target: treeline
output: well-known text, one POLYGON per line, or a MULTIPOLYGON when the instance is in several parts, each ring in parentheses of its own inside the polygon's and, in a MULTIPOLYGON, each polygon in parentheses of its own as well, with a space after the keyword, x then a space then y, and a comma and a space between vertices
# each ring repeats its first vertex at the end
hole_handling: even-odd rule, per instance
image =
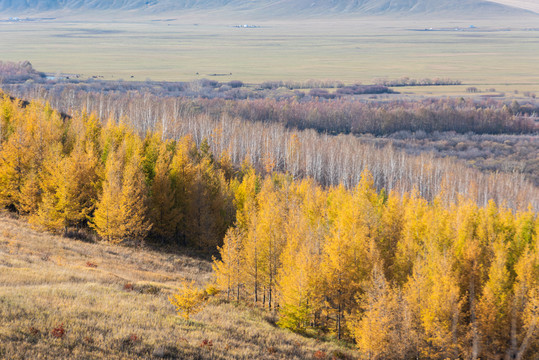
MULTIPOLYGON (((507 134, 536 133, 539 129, 539 124, 534 116, 539 110, 529 105, 514 102, 510 104, 491 99, 480 101, 472 99, 432 98, 419 101, 394 100, 390 101, 359 101, 348 98, 322 99, 327 95, 331 97, 335 94, 318 89, 314 89, 314 97, 303 94, 288 99, 254 98, 239 100, 211 99, 198 98, 194 99, 162 97, 136 91, 125 94, 114 92, 101 93, 82 91, 78 89, 64 89, 60 91, 51 91, 38 87, 31 87, 27 89, 13 88, 14 95, 23 98, 48 100, 55 108, 65 112, 70 112, 84 108, 90 112, 94 111, 102 118, 111 115, 132 117, 134 122, 142 122, 147 119, 140 119, 148 114, 156 118, 152 121, 172 121, 170 106, 183 108, 188 107, 200 114, 205 113, 217 119, 223 115, 240 118, 249 121, 271 122, 298 129, 313 129, 321 133, 338 134, 372 134, 378 136, 388 135, 400 131, 446 132, 488 134, 507 134), (134 113, 131 108, 145 106, 145 112, 134 113)), ((344 92, 362 91, 365 86, 349 86, 337 90, 344 92)))
POLYGON ((226 230, 234 220, 235 212, 229 182, 233 167, 225 157, 219 160, 214 158, 206 141, 198 147, 190 136, 184 136, 177 141, 167 140, 159 132, 150 132, 142 137, 125 124, 109 121, 104 125, 94 116, 83 114, 64 119, 48 106, 33 102, 23 108, 5 96, 0 100, 0 205, 11 210, 29 217, 30 221, 51 231, 62 232, 91 228, 102 238, 110 242, 129 240, 139 244, 145 240, 211 249, 221 243, 226 230))
POLYGON ((313 79, 302 82, 294 81, 267 81, 260 84, 259 87, 262 89, 277 89, 282 87, 287 88, 291 90, 298 89, 312 89, 321 88, 325 89, 332 88, 341 88, 345 86, 344 82, 332 80, 315 80, 313 79))
POLYGON ((41 81, 46 78, 45 74, 34 69, 29 61, 17 62, 6 62, 0 61, 0 84, 5 83, 23 83, 29 80, 36 81, 41 81))
POLYGON ((486 133, 492 134, 509 133, 529 133, 538 131, 539 127, 532 117, 517 116, 519 109, 513 109, 500 103, 492 102, 477 103, 471 99, 433 99, 411 102, 407 101, 369 102, 352 101, 345 99, 338 99, 330 101, 283 101, 264 99, 246 100, 232 103, 200 102, 201 106, 211 111, 215 109, 226 109, 228 114, 252 121, 277 122, 289 127, 301 129, 313 129, 319 132, 327 132, 331 134, 349 133, 354 134, 363 134, 367 133, 379 136, 405 130, 410 131, 440 132, 453 131, 460 133, 474 132, 479 134, 486 133))
MULTIPOLYGON (((311 90, 308 94, 311 99, 335 99, 341 97, 356 95, 373 94, 382 94, 393 93, 393 91, 385 86, 377 85, 363 85, 355 84, 357 85, 352 85, 340 87, 334 92, 330 92, 325 89, 316 88, 311 90)), ((299 95, 295 98, 299 98, 303 97, 299 95)))
POLYGON ((401 77, 403 78, 391 80, 387 79, 378 79, 374 81, 377 85, 378 84, 391 87, 416 86, 431 86, 454 85, 460 85, 463 83, 459 80, 455 80, 446 78, 437 78, 431 79, 427 78, 423 79, 412 79, 408 77, 401 77))
POLYGON ((446 203, 441 195, 430 204, 414 192, 402 196, 396 193, 376 192, 371 174, 365 170, 358 185, 349 191, 342 186, 323 189, 310 180, 293 180, 290 176, 278 175, 260 177, 250 169, 236 188, 237 222, 228 231, 214 266, 219 287, 230 300, 246 301, 278 312, 280 326, 308 334, 313 332, 330 333, 341 339, 354 340, 365 359, 534 359, 539 351, 539 217, 531 210, 515 213, 491 201, 486 207, 479 207, 472 201, 462 198, 453 203, 446 203))
POLYGON ((499 171, 508 173, 515 172, 521 172, 535 187, 539 186, 539 137, 533 134, 521 135, 502 134, 498 135, 479 135, 471 133, 461 134, 450 132, 427 134, 423 132, 399 132, 387 137, 381 137, 361 138, 365 141, 371 142, 380 146, 386 146, 390 144, 397 149, 405 151, 409 154, 417 155, 423 152, 430 152, 437 157, 453 157, 462 161, 466 161, 468 165, 485 172, 494 172, 499 171))
POLYGON ((61 75, 48 77, 29 77, 25 75, 21 77, 11 76, 9 70, 4 74, 0 65, 0 79, 3 79, 3 87, 13 92, 24 93, 40 87, 48 91, 58 93, 66 91, 82 91, 107 94, 114 93, 128 94, 133 91, 150 94, 161 97, 178 96, 194 99, 198 98, 209 99, 239 100, 252 99, 277 99, 282 100, 289 99, 331 99, 344 97, 348 98, 355 95, 376 94, 389 94, 395 92, 384 85, 340 85, 335 92, 329 92, 326 87, 315 87, 314 84, 331 87, 330 83, 315 81, 304 84, 297 83, 293 85, 289 83, 278 82, 245 85, 242 81, 234 80, 226 82, 221 82, 204 78, 185 82, 154 81, 150 80, 142 81, 106 80, 101 76, 96 75, 88 79, 83 79, 78 75, 61 75), (311 89, 311 92, 304 92, 297 89, 311 89))
MULTIPOLYGON (((450 159, 437 158, 429 153, 423 153, 417 156, 408 155, 389 146, 379 147, 375 144, 365 142, 352 135, 333 136, 326 134, 319 134, 312 130, 299 131, 285 128, 281 123, 242 120, 225 113, 232 103, 209 100, 191 100, 183 98, 159 98, 146 94, 133 93, 128 96, 69 92, 60 94, 40 93, 29 94, 29 98, 39 98, 50 99, 51 106, 72 113, 85 109, 96 113, 99 118, 121 119, 143 136, 149 131, 158 129, 169 139, 177 140, 190 133, 198 147, 206 138, 212 152, 218 158, 226 154, 237 168, 247 158, 259 172, 278 171, 292 174, 295 178, 311 177, 324 186, 343 184, 347 187, 353 187, 359 181, 361 172, 366 168, 372 172, 377 189, 393 190, 402 193, 417 189, 422 197, 432 201, 444 186, 447 199, 455 201, 457 194, 465 194, 477 199, 478 204, 485 206, 491 198, 514 209, 526 207, 530 202, 535 209, 539 209, 539 190, 518 173, 482 173, 450 159), (200 104, 209 104, 213 106, 205 108, 200 104)), ((245 105, 246 118, 250 109, 245 105)))

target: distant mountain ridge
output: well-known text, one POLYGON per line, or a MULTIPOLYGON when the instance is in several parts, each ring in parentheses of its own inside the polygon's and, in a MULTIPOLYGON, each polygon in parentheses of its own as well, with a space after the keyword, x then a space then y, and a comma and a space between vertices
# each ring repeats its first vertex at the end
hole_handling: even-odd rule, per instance
POLYGON ((480 0, 0 0, 0 14, 9 12, 34 13, 65 10, 71 11, 90 10, 120 10, 139 11, 147 13, 168 13, 203 10, 224 10, 254 14, 264 14, 268 16, 289 16, 338 14, 361 15, 406 14, 432 14, 457 13, 482 15, 491 13, 510 14, 526 13, 525 10, 490 1, 480 0))

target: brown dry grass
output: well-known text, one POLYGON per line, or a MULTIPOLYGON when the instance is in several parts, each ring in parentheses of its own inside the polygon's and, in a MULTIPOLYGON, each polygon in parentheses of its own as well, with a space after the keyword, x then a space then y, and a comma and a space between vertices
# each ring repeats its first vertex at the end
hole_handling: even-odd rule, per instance
POLYGON ((213 298, 204 310, 187 321, 177 316, 167 298, 182 278, 194 279, 201 287, 211 281, 211 263, 182 254, 160 253, 152 250, 85 242, 41 233, 30 228, 27 224, 0 212, 0 359, 141 359, 164 358, 191 359, 294 359, 329 358, 346 354, 355 358, 357 354, 336 344, 303 337, 273 326, 269 315, 263 311, 227 303, 218 298, 213 298), (65 332, 62 338, 60 327, 61 323, 65 332))

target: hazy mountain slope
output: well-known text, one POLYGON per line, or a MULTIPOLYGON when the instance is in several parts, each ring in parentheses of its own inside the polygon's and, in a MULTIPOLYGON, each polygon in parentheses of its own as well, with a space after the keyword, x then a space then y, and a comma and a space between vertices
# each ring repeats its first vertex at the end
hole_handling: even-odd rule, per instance
POLYGON ((539 0, 489 0, 492 2, 510 6, 524 9, 535 12, 535 13, 539 13, 539 0))
MULTIPOLYGON (((6 13, 16 11, 27 13, 47 11, 66 10, 135 10, 147 12, 162 13, 178 12, 188 10, 225 10, 250 14, 264 15, 268 17, 285 15, 292 16, 336 14, 364 15, 397 14, 430 14, 459 13, 466 14, 475 13, 483 15, 491 13, 506 14, 524 12, 525 10, 491 1, 477 0, 0 0, 0 12, 6 13)), ((511 4, 530 0, 499 0, 511 4)))

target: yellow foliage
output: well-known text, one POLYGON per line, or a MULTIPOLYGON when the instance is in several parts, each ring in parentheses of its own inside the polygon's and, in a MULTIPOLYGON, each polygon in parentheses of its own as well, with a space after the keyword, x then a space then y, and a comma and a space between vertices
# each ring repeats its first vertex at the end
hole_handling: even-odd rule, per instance
POLYGON ((360 351, 370 359, 388 359, 392 358, 403 359, 409 355, 412 345, 411 323, 407 305, 398 290, 391 287, 384 277, 381 267, 377 265, 373 270, 371 278, 366 288, 366 296, 362 297, 358 296, 357 301, 362 305, 361 310, 353 314, 349 327, 360 351))
POLYGON ((207 302, 206 293, 203 289, 198 289, 195 285, 194 281, 183 280, 176 293, 172 294, 169 300, 176 308, 178 315, 183 317, 184 319, 189 320, 190 316, 199 312, 203 309, 207 302))
POLYGON ((179 208, 175 206, 175 189, 172 183, 170 172, 171 153, 167 150, 167 146, 164 142, 159 149, 159 155, 155 167, 155 172, 151 187, 150 210, 150 218, 152 225, 152 233, 158 237, 167 240, 172 239, 176 232, 181 220, 182 215, 179 208))
MULTIPOLYGON (((353 190, 342 186, 323 188, 310 179, 295 181, 305 160, 302 147, 307 146, 296 134, 282 141, 288 143, 282 160, 289 174, 269 174, 264 179, 247 161, 237 175, 221 143, 226 129, 216 128, 212 143, 203 139, 199 147, 190 135, 176 142, 163 140, 163 133, 149 132, 144 140, 124 123, 111 120, 104 127, 98 118, 83 113, 64 120, 47 105, 30 104, 24 108, 4 96, 0 97, 0 206, 31 215, 30 219, 53 231, 90 225, 103 239, 116 243, 128 239, 141 242, 150 237, 178 244, 220 249, 220 259, 215 261, 216 283, 205 292, 187 281, 170 299, 184 318, 202 309, 208 295, 224 290, 229 294, 280 311, 279 325, 295 330, 315 328, 348 340, 354 339, 368 358, 532 358, 539 350, 539 283, 539 218, 533 210, 515 212, 491 201, 482 209, 472 199, 459 198, 454 204, 444 195, 429 203, 415 192, 403 194, 375 190, 374 176, 365 170, 353 190), (210 148, 221 149, 219 161, 211 154, 210 148)), ((267 173, 274 169, 276 159, 266 158, 267 173)), ((351 186, 349 178, 341 180, 351 186)))
POLYGON ((110 242, 118 242, 122 241, 123 237, 120 227, 122 223, 120 204, 119 199, 121 198, 122 186, 121 172, 122 170, 122 158, 116 151, 109 154, 106 164, 105 177, 103 184, 102 191, 90 226, 95 229, 100 236, 110 242))

